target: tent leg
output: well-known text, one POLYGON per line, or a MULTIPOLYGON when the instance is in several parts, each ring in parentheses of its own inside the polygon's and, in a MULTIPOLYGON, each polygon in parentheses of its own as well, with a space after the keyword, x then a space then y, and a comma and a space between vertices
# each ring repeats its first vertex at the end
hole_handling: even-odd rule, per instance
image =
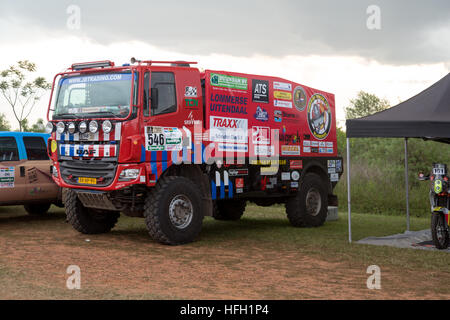
POLYGON ((405 138, 405 178, 406 198, 406 231, 410 231, 410 221, 409 202, 409 189, 408 170, 408 138, 405 138))
POLYGON ((350 189, 351 191, 350 180, 350 151, 349 138, 347 138, 347 174, 348 202, 348 235, 349 243, 352 243, 351 222, 351 194, 350 189))

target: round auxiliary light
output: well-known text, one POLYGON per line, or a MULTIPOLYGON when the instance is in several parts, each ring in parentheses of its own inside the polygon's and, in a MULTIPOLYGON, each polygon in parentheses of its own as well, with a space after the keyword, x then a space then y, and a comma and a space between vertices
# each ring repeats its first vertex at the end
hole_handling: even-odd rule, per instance
POLYGON ((87 130, 87 123, 84 121, 82 121, 79 125, 79 129, 80 133, 85 133, 87 130))
POLYGON ((53 132, 54 127, 53 123, 49 122, 46 125, 45 129, 46 133, 50 134, 51 133, 53 132))
POLYGON ((90 121, 89 126, 89 131, 92 133, 96 133, 98 130, 98 122, 94 120, 92 121, 90 121))
POLYGON ((112 125, 111 121, 107 120, 103 121, 102 125, 102 129, 104 133, 110 133, 112 129, 112 125))
POLYGON ((57 123, 57 131, 60 135, 61 134, 63 133, 65 129, 65 126, 64 122, 61 121, 57 123))
POLYGON ((75 124, 74 122, 70 122, 68 125, 68 131, 71 135, 72 134, 75 132, 76 128, 75 124))

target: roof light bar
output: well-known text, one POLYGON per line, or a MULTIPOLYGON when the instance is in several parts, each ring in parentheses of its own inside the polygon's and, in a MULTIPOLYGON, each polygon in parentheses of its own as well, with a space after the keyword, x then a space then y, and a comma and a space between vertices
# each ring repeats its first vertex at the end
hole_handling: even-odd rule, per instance
POLYGON ((107 60, 103 61, 98 61, 92 62, 80 63, 72 64, 71 69, 74 70, 81 70, 86 69, 97 68, 112 67, 115 65, 114 62, 107 60))
POLYGON ((166 61, 146 60, 139 60, 133 57, 130 60, 131 64, 135 64, 136 63, 140 64, 143 63, 148 65, 157 64, 170 64, 173 66, 190 66, 190 64, 197 64, 197 62, 187 61, 166 61))

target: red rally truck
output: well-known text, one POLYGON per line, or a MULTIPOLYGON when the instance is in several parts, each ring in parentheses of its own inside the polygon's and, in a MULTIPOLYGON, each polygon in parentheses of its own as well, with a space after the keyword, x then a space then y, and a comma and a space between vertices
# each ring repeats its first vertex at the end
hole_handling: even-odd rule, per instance
POLYGON ((328 206, 337 206, 337 198, 332 192, 343 171, 342 159, 337 154, 335 103, 333 94, 280 78, 211 70, 202 71, 190 66, 196 62, 176 61, 139 61, 133 58, 130 64, 116 66, 111 60, 74 64, 67 70, 55 76, 49 105, 47 131, 52 134, 48 144, 48 151, 53 163, 53 178, 58 185, 65 188, 64 201, 68 220, 77 231, 88 234, 108 232, 115 226, 121 212, 127 216, 144 217, 151 237, 164 244, 180 244, 192 241, 200 232, 204 215, 223 220, 238 220, 244 212, 247 200, 263 207, 284 202, 289 221, 295 227, 314 227, 322 225, 326 219, 328 206))

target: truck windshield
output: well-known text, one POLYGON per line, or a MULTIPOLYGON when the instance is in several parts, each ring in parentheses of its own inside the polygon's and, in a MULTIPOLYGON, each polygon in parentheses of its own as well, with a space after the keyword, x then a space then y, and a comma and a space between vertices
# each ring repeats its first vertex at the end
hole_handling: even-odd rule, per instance
POLYGON ((71 118, 78 117, 91 117, 95 116, 108 117, 125 117, 129 114, 132 79, 131 71, 124 73, 115 73, 95 74, 65 77, 60 80, 58 94, 54 114, 54 118, 62 118, 67 117, 71 118))

